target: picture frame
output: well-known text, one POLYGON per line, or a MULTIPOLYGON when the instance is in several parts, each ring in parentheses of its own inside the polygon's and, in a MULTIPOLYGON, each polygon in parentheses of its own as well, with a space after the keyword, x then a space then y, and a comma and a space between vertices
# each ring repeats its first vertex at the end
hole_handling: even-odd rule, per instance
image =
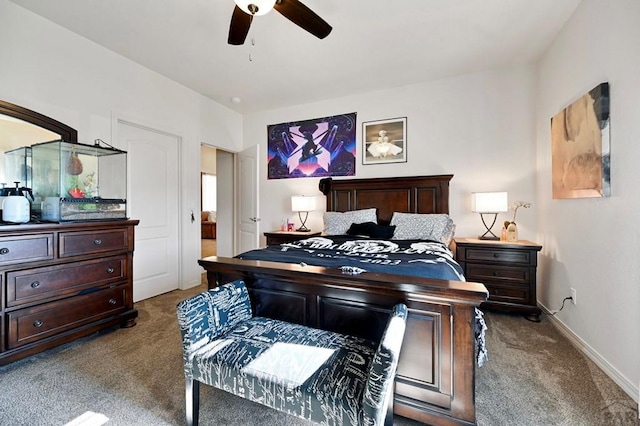
POLYGON ((362 159, 363 165, 395 163, 407 162, 407 117, 394 118, 374 121, 363 122, 362 137, 362 159))
POLYGON ((609 83, 605 82, 598 85, 552 117, 551 122, 552 184, 552 191, 553 199, 607 197, 611 196, 610 169, 610 106, 609 83))

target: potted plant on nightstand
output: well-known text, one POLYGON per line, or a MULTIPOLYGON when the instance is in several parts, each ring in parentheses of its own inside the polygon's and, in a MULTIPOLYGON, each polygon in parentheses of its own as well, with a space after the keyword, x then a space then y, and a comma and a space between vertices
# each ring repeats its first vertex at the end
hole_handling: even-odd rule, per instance
POLYGON ((511 208, 514 212, 512 221, 504 221, 505 233, 505 237, 507 242, 513 242, 518 241, 518 232, 516 222, 515 223, 517 212, 520 207, 530 208, 532 203, 523 201, 515 201, 511 206, 511 208))

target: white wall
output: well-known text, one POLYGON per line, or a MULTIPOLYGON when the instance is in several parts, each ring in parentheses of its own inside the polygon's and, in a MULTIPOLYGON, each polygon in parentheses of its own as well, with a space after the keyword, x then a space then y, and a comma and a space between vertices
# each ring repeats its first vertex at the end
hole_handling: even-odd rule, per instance
POLYGON ((113 133, 115 118, 122 118, 182 137, 181 165, 182 169, 181 184, 181 287, 199 284, 201 268, 196 264, 200 255, 200 220, 190 223, 188 211, 199 209, 199 192, 200 146, 202 142, 237 152, 241 146, 242 116, 182 86, 95 44, 5 0, 0 1, 0 99, 37 111, 77 129, 79 142, 92 143, 96 137, 116 145, 113 133))
MULTIPOLYGON (((281 219, 288 216, 298 225, 300 220, 290 211, 290 195, 316 195, 321 211, 311 212, 307 225, 314 230, 322 230, 322 215, 326 199, 318 190, 318 178, 267 180, 266 151, 267 125, 344 113, 357 112, 357 141, 356 178, 445 174, 454 174, 450 187, 450 212, 457 225, 456 235, 476 237, 484 231, 479 215, 470 212, 470 192, 499 190, 508 191, 510 200, 524 200, 534 202, 534 208, 518 212, 518 222, 522 239, 535 238, 536 209, 535 202, 534 85, 536 76, 532 65, 471 74, 425 83, 259 113, 245 116, 244 125, 245 145, 261 143, 260 176, 261 197, 260 202, 262 231, 279 229, 281 219), (407 116, 407 162, 382 165, 362 165, 361 122, 407 116)), ((505 214, 499 216, 499 223, 512 216, 505 214)))
POLYGON ((575 334, 588 352, 637 400, 640 371, 640 274, 638 255, 640 251, 639 197, 640 165, 640 44, 640 3, 636 0, 618 0, 611 2, 596 0, 583 0, 573 16, 544 56, 539 65, 537 112, 536 120, 538 176, 539 241, 543 246, 538 298, 547 307, 558 310, 562 298, 570 295, 570 287, 577 290, 577 305, 565 307, 556 317, 575 334), (610 82, 611 114, 611 178, 612 196, 608 198, 552 200, 551 188, 550 117, 600 83, 610 82))

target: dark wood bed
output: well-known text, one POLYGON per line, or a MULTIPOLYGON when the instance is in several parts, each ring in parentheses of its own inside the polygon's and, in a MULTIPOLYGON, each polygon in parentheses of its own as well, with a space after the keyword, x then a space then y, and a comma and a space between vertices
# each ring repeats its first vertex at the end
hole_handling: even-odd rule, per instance
MULTIPOLYGON (((400 301, 408 305, 410 312, 395 384, 394 413, 429 424, 475 424, 475 307, 487 299, 488 293, 483 284, 365 272, 359 275, 346 275, 336 268, 237 259, 212 256, 200 260, 199 264, 207 271, 208 284, 211 288, 237 278, 243 279, 250 291, 255 314, 372 339, 379 339, 391 307, 400 301)), ((327 198, 327 211, 346 211, 377 207, 380 223, 388 223, 394 211, 416 213, 448 213, 449 182, 453 175, 393 178, 320 180, 320 188, 327 198)))

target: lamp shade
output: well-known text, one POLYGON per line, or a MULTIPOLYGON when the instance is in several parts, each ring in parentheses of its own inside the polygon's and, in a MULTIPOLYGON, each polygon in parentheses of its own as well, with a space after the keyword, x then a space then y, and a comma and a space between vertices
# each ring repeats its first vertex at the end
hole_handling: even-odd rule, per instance
POLYGON ((297 212, 308 212, 316 210, 316 201, 315 197, 303 196, 292 196, 291 201, 292 211, 297 212))
POLYGON ((234 0, 235 4, 247 14, 256 16, 263 15, 267 13, 272 10, 275 4, 276 0, 234 0), (258 9, 252 12, 250 5, 258 9))
POLYGON ((476 192, 472 194, 472 211, 479 213, 495 213, 508 211, 507 192, 476 192))

